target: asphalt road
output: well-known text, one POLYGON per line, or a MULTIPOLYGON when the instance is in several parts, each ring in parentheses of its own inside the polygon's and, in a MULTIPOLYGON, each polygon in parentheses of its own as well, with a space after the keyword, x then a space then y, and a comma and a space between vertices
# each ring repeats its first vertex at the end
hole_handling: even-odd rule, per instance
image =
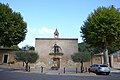
POLYGON ((53 75, 49 74, 33 73, 29 73, 21 72, 16 72, 9 70, 0 70, 0 80, 120 80, 120 73, 118 72, 114 73, 116 72, 109 74, 111 75, 97 75, 90 73, 91 75, 86 74, 88 75, 85 74, 87 73, 80 73, 76 75, 70 75, 64 74, 66 75, 59 74, 54 75, 52 74, 53 75))

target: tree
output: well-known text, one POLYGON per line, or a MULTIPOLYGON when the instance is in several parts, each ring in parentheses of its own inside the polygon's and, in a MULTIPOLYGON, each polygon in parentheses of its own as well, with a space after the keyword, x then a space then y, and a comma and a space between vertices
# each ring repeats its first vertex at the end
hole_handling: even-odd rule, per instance
POLYGON ((117 9, 113 6, 111 6, 107 8, 106 7, 102 7, 96 8, 98 9, 93 11, 95 12, 93 12, 88 16, 87 20, 86 20, 81 28, 81 32, 82 34, 83 40, 91 46, 93 47, 102 48, 104 55, 104 64, 109 64, 108 55, 108 48, 111 47, 116 47, 120 46, 120 14, 119 9, 117 9))
POLYGON ((35 47, 31 46, 29 46, 29 50, 35 50, 35 47))
POLYGON ((86 62, 90 60, 90 53, 86 52, 79 52, 77 53, 73 53, 75 54, 71 55, 72 60, 75 62, 80 62, 81 64, 81 74, 83 71, 83 62, 86 62))
POLYGON ((26 44, 23 48, 22 46, 22 50, 30 50, 34 51, 35 49, 35 47, 27 45, 26 44))
POLYGON ((2 46, 7 47, 5 46, 10 47, 14 45, 17 45, 26 38, 25 37, 25 36, 27 32, 27 26, 26 22, 24 22, 23 18, 19 12, 15 12, 10 8, 8 4, 4 4, 0 3, 0 46, 2 46))
POLYGON ((102 49, 100 48, 96 48, 92 47, 88 44, 85 42, 80 43, 78 44, 78 48, 79 52, 83 52, 86 53, 86 52, 90 55, 91 65, 93 64, 93 61, 92 61, 94 53, 95 54, 97 54, 102 52, 102 49))
POLYGON ((112 54, 120 50, 120 48, 115 48, 117 47, 113 48, 108 48, 109 52, 108 54, 112 54))
POLYGON ((24 62, 26 64, 25 69, 27 72, 28 70, 28 64, 31 63, 35 63, 39 57, 39 55, 35 52, 33 52, 29 51, 31 52, 27 51, 20 51, 15 53, 15 58, 17 61, 24 62))
POLYGON ((29 50, 29 45, 25 45, 23 48, 22 46, 22 50, 29 50))
POLYGON ((13 49, 18 50, 20 49, 18 45, 14 45, 9 48, 13 49))

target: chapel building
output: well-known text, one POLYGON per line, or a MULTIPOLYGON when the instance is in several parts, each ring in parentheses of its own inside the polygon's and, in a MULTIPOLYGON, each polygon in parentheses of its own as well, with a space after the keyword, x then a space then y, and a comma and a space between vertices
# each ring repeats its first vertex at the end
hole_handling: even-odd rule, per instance
POLYGON ((51 69, 57 68, 70 67, 74 66, 74 64, 71 58, 71 55, 77 52, 78 52, 78 38, 59 38, 59 33, 57 29, 56 29, 54 33, 54 38, 35 38, 35 51, 39 54, 39 58, 38 62, 40 65, 41 66, 51 69))

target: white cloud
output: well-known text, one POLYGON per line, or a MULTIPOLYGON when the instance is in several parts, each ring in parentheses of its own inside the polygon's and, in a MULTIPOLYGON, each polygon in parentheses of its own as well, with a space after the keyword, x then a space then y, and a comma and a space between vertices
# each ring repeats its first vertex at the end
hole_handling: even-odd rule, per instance
POLYGON ((41 29, 29 27, 27 28, 28 30, 25 40, 18 45, 20 48, 26 45, 33 46, 35 46, 35 38, 40 37, 38 36, 42 37, 46 37, 50 38, 48 37, 53 36, 53 34, 55 30, 56 29, 52 29, 45 27, 39 28, 41 29))
POLYGON ((55 30, 56 29, 52 29, 45 27, 43 27, 39 29, 38 28, 34 28, 28 27, 28 33, 37 34, 53 34, 55 30))
POLYGON ((38 30, 39 35, 40 34, 45 34, 43 33, 49 34, 53 34, 55 30, 53 29, 48 28, 46 27, 42 27, 42 28, 38 30))

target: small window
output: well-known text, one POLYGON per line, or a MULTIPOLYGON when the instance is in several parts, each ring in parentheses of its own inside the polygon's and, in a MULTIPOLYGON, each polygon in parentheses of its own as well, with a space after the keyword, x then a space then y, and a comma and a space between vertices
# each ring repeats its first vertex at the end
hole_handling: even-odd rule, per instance
POLYGON ((109 67, 106 65, 100 65, 100 67, 109 67))
POLYGON ((59 45, 58 47, 55 43, 54 48, 54 53, 59 53, 59 45))
POLYGON ((95 65, 95 67, 98 67, 100 65, 95 65))

